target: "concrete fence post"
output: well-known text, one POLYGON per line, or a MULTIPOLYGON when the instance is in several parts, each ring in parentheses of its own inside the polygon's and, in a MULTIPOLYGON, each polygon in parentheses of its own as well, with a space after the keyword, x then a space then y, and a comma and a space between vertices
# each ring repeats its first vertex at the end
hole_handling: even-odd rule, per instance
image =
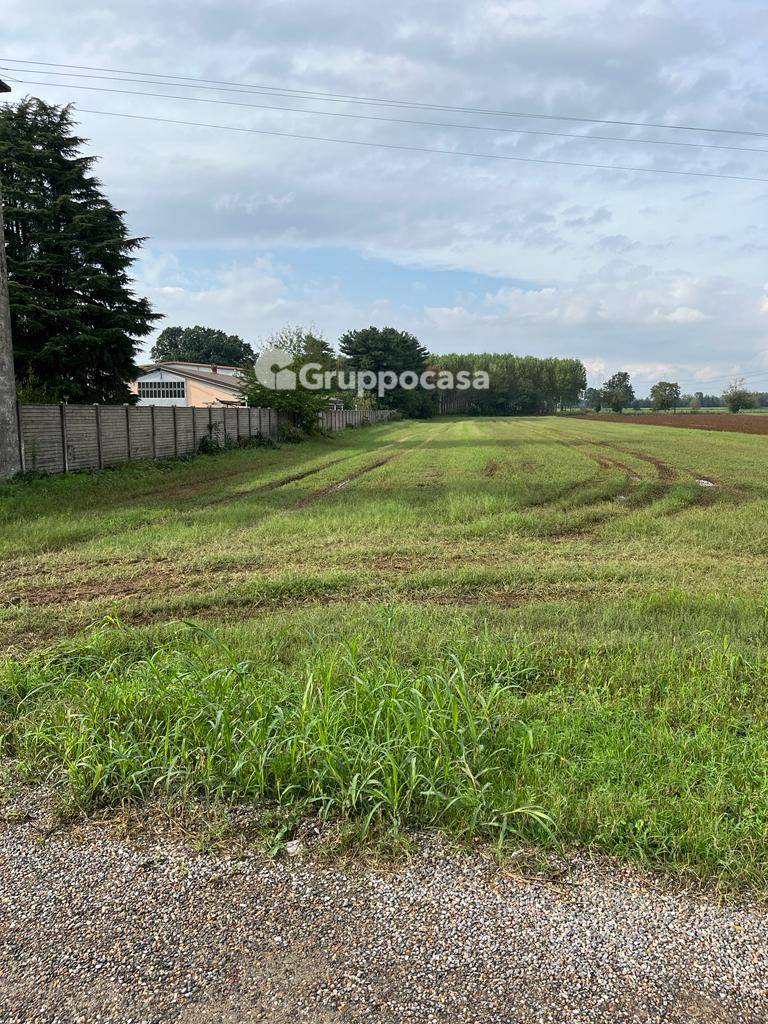
POLYGON ((64 473, 68 473, 69 465, 67 446, 67 437, 65 403, 59 403, 60 415, 61 438, 62 450, 62 468, 64 473))
POLYGON ((24 443, 22 428, 22 408, 21 403, 18 399, 16 402, 16 415, 18 439, 19 465, 21 472, 24 472, 26 468, 25 462, 24 443))
POLYGON ((130 424, 129 405, 124 402, 125 412, 126 436, 127 458, 129 462, 131 459, 131 439, 130 424))

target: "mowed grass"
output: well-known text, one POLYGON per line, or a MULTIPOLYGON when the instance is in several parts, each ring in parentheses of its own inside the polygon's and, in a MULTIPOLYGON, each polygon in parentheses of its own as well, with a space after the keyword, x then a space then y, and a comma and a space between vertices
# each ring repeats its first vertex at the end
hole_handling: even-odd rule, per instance
POLYGON ((16 484, 0 490, 0 621, 6 655, 0 674, 0 706, 7 754, 30 775, 54 779, 82 807, 161 800, 246 801, 351 823, 360 835, 386 836, 429 825, 500 844, 581 845, 735 885, 766 886, 765 846, 768 823, 766 696, 768 485, 765 481, 767 438, 550 418, 391 423, 301 445, 16 484))

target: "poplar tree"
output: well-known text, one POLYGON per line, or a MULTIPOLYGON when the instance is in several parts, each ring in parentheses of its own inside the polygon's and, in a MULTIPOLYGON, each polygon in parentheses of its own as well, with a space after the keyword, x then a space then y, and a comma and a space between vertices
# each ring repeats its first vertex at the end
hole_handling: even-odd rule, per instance
POLYGON ((52 106, 32 97, 0 108, 0 179, 5 205, 5 226, 12 327, 17 380, 26 381, 53 401, 117 403, 130 400, 128 383, 136 378, 135 356, 139 340, 149 334, 157 318, 147 299, 136 296, 131 287, 130 271, 143 238, 130 237, 124 222, 124 212, 113 208, 92 171, 96 157, 83 154, 84 139, 76 135, 71 106, 52 106))

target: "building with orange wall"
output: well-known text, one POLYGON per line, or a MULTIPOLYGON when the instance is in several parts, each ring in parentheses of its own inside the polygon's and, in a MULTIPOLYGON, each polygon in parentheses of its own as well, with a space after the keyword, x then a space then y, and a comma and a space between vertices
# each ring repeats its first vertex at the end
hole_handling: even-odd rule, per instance
POLYGON ((138 395, 138 406, 234 406, 247 404, 240 391, 242 376, 240 368, 232 366, 175 361, 149 364, 140 367, 142 373, 131 386, 132 393, 138 395))

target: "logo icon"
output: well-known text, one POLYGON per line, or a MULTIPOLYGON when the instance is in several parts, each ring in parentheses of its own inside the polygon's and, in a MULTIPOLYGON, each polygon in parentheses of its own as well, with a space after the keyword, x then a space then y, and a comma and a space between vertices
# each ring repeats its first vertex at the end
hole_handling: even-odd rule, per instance
POLYGON ((289 352, 279 349, 269 349, 260 353, 254 367, 256 378, 262 386, 272 390, 295 390, 297 385, 297 375, 293 370, 285 369, 294 359, 289 352))

